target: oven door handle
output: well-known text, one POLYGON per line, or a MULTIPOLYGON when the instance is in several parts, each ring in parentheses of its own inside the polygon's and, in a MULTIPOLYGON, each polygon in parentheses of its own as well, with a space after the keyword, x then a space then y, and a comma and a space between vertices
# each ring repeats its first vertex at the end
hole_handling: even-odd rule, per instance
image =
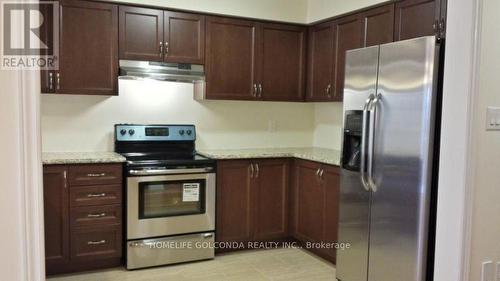
POLYGON ((204 168, 197 168, 175 169, 162 169, 140 170, 130 170, 129 173, 131 175, 156 175, 175 174, 179 174, 200 173, 205 173, 213 171, 213 167, 206 167, 204 168))

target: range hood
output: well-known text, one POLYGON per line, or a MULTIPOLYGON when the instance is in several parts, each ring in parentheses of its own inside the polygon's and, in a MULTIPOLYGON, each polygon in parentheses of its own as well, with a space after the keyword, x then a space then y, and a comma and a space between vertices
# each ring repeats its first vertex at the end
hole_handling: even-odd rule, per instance
POLYGON ((121 60, 119 62, 119 79, 132 80, 140 80, 149 79, 163 81, 190 83, 194 83, 194 97, 197 99, 204 99, 205 91, 205 80, 204 65, 168 63, 143 61, 121 60))

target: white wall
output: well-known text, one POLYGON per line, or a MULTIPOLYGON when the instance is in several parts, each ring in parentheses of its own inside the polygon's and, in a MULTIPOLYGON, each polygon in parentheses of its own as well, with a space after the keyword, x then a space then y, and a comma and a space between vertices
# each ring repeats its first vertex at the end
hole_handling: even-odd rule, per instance
POLYGON ((111 0, 118 2, 133 3, 141 5, 150 5, 187 10, 246 17, 300 23, 305 23, 307 20, 307 0, 219 0, 111 0))
POLYGON ((307 8, 307 22, 309 23, 313 22, 338 15, 349 12, 366 7, 384 2, 386 2, 386 0, 325 0, 307 0, 308 3, 307 8))
POLYGON ((498 11, 500 11, 500 2, 496 0, 483 0, 482 17, 480 74, 479 79, 479 92, 476 98, 476 114, 474 122, 475 164, 475 175, 473 183, 474 193, 472 224, 472 234, 470 280, 480 280, 481 261, 491 260, 495 263, 500 261, 500 206, 498 200, 500 196, 500 176, 499 172, 500 162, 500 131, 485 131, 487 105, 500 107, 500 92, 498 80, 500 69, 500 21, 498 17, 498 11))
POLYGON ((126 80, 119 80, 120 95, 116 97, 49 95, 42 95, 42 138, 44 151, 113 151, 113 125, 117 123, 144 123, 161 124, 192 123, 196 125, 198 133, 197 148, 242 148, 310 146, 313 141, 314 119, 314 104, 304 103, 225 101, 193 101, 192 84, 158 82, 154 81, 142 82, 126 80), (275 131, 269 131, 269 121, 275 122, 275 131))
POLYGON ((342 107, 343 103, 316 103, 314 113, 314 123, 315 121, 314 131, 313 146, 318 147, 329 148, 339 150, 341 149, 342 125, 343 118, 342 107))

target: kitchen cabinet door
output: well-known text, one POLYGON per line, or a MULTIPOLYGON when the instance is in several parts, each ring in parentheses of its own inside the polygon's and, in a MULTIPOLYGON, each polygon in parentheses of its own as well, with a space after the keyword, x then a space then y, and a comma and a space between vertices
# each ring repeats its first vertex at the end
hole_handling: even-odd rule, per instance
POLYGON ((205 16, 201 15, 166 11, 164 13, 164 62, 197 64, 204 64, 205 38, 205 16))
POLYGON ((394 4, 389 4, 389 5, 378 7, 367 11, 362 13, 361 16, 364 23, 365 28, 364 37, 364 46, 367 47, 382 44, 389 43, 394 41, 394 4))
POLYGON ((207 17, 206 22, 206 88, 206 99, 213 99, 244 100, 253 100, 257 98, 257 94, 254 89, 256 68, 256 56, 257 24, 253 21, 216 17, 207 17))
POLYGON ((119 20, 120 24, 119 43, 119 55, 120 59, 151 61, 163 61, 163 31, 164 26, 163 11, 161 10, 124 6, 120 6, 119 20))
POLYGON ((67 180, 67 166, 44 166, 43 173, 44 214, 45 245, 46 270, 49 275, 61 267, 66 266, 69 262, 70 255, 69 212, 69 202, 67 180))
POLYGON ((259 50, 262 54, 261 58, 262 70, 258 79, 260 87, 259 97, 264 100, 281 101, 300 101, 304 99, 305 85, 306 31, 305 27, 292 25, 270 24, 265 23, 262 28, 262 38, 259 50))
POLYGON ((295 160, 294 180, 297 199, 295 214, 296 225, 295 228, 295 237, 301 241, 306 242, 319 242, 323 240, 324 232, 325 210, 324 204, 325 200, 325 190, 318 176, 321 165, 315 162, 295 160))
POLYGON ((335 30, 332 22, 328 22, 309 28, 309 35, 308 68, 307 94, 306 99, 309 101, 327 101, 331 100, 333 96, 330 91, 332 90, 332 79, 334 76, 335 52, 335 30))
POLYGON ((342 101, 343 99, 344 84, 346 51, 363 47, 364 29, 363 21, 359 15, 353 15, 337 20, 335 23, 335 29, 336 45, 335 49, 336 53, 335 56, 336 60, 335 65, 335 76, 334 80, 335 82, 330 92, 333 93, 333 101, 342 101))
POLYGON ((60 57, 59 70, 55 75, 56 93, 94 95, 117 95, 118 59, 118 6, 109 4, 96 2, 65 0, 60 2, 60 57))
POLYGON ((256 180, 256 185, 253 189, 255 193, 255 202, 252 208, 255 214, 254 225, 254 239, 259 240, 270 240, 284 238, 288 237, 288 210, 289 206, 288 202, 289 184, 289 163, 288 159, 274 159, 270 160, 260 160, 254 163, 256 170, 255 176, 256 180))
POLYGON ((252 200, 253 201, 251 186, 253 181, 251 177, 251 165, 250 161, 240 160, 219 161, 217 171, 217 208, 216 231, 216 240, 220 242, 244 242, 252 240, 253 230, 252 200))
MULTIPOLYGON (((339 209, 340 176, 339 172, 339 168, 323 164, 321 178, 325 194, 324 213, 324 232, 322 241, 326 243, 333 243, 338 241, 337 236, 338 231, 339 209)), ((325 248, 323 251, 327 259, 334 263, 336 262, 336 250, 333 248, 325 248)))
POLYGON ((395 8, 395 41, 403 40, 436 34, 439 23, 438 22, 441 16, 440 13, 440 0, 402 0, 404 1, 397 2, 395 8))

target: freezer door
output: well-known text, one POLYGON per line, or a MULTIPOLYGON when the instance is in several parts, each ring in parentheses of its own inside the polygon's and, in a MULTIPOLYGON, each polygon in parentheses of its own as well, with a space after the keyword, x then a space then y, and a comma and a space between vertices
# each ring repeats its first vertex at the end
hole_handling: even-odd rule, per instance
POLYGON ((376 106, 375 128, 374 126, 373 179, 375 185, 371 200, 370 245, 368 281, 424 281, 425 279, 432 164, 433 137, 435 117, 437 60, 437 49, 434 36, 380 45, 378 92, 381 97, 376 106))
MULTIPOLYGON (((355 171, 343 168, 341 171, 341 176, 339 218, 339 243, 350 243, 350 249, 337 250, 337 269, 336 274, 337 279, 344 281, 366 281, 367 276, 368 258, 369 205, 370 199, 370 194, 363 186, 361 180, 359 171, 355 171)), ((376 93, 376 88, 379 48, 378 45, 373 47, 348 51, 346 58, 346 70, 344 94, 344 130, 346 126, 345 116, 355 111, 357 112, 362 111, 368 97, 376 93)), ((348 148, 343 148, 344 153, 348 148)))

